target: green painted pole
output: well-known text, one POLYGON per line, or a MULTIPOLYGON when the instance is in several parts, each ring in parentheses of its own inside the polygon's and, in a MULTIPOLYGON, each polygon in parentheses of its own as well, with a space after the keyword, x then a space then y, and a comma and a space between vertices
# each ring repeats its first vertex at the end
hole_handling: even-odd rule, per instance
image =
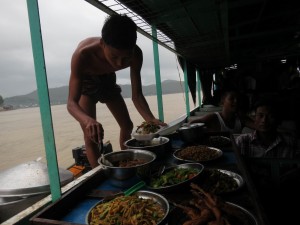
POLYGON ((190 116, 190 112, 189 97, 189 89, 188 85, 187 70, 187 64, 185 58, 184 61, 184 80, 185 88, 186 104, 186 114, 188 118, 190 116))
POLYGON ((152 39, 153 49, 154 59, 155 69, 156 87, 157 97, 158 107, 159 119, 162 121, 164 121, 164 115, 162 95, 161 79, 160 70, 160 65, 158 48, 157 37, 157 31, 155 26, 152 26, 152 35, 154 38, 152 39))
POLYGON ((196 70, 197 80, 197 85, 198 99, 199 109, 200 109, 202 102, 201 86, 200 75, 200 73, 198 69, 196 70))
POLYGON ((47 163, 49 180, 50 182, 50 188, 53 202, 61 197, 60 182, 59 175, 56 152, 51 112, 47 82, 46 68, 45 64, 41 31, 40 20, 37 0, 27 0, 27 4, 31 36, 32 47, 34 60, 35 72, 36 77, 38 94, 42 124, 47 163))

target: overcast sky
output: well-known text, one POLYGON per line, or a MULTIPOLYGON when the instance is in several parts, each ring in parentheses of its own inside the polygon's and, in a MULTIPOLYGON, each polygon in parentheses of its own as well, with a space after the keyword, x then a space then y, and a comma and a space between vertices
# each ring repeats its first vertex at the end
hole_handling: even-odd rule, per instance
MULTIPOLYGON (((107 14, 83 0, 38 0, 39 6, 43 43, 45 57, 48 86, 50 88, 68 85, 70 70, 70 59, 73 52, 79 42, 83 39, 87 37, 100 35, 103 24, 107 14)), ((0 28, 1 32, 0 41, 0 95, 4 98, 19 95, 27 94, 37 89, 36 84, 29 26, 27 6, 26 0, 0 0, 0 28)), ((142 71, 142 79, 143 85, 154 84, 155 82, 152 43, 149 39, 139 34, 137 43, 142 49, 144 53, 144 61, 142 71)), ((177 70, 177 61, 175 55, 163 47, 159 47, 159 52, 161 71, 161 79, 164 80, 170 79, 175 80, 179 80, 182 73, 177 70)), ((129 79, 128 68, 117 73, 118 84, 129 84, 129 79)))

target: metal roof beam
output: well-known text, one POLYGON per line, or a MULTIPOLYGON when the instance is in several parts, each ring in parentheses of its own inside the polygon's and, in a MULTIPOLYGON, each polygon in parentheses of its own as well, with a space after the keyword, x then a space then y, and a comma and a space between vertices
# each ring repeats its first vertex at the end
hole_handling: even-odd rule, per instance
MULTIPOLYGON (((164 47, 170 51, 176 54, 176 55, 180 55, 177 51, 166 44, 160 40, 156 38, 155 38, 150 34, 146 32, 146 31, 142 29, 138 26, 137 31, 148 38, 152 40, 153 40, 157 41, 160 45, 164 47)), ((97 0, 84 0, 99 9, 106 13, 110 15, 117 14, 117 12, 116 12, 105 5, 97 0)), ((151 30, 151 27, 148 28, 151 30)), ((131 17, 133 19, 130 15, 129 17, 131 17)))

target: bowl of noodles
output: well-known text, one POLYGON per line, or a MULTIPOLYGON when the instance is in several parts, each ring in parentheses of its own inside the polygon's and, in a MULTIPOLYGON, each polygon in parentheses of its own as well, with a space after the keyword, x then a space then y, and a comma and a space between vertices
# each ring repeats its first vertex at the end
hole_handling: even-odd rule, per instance
POLYGON ((169 204, 165 197, 161 195, 154 192, 142 190, 134 193, 134 194, 127 196, 119 196, 111 200, 106 202, 100 201, 93 206, 88 212, 86 218, 86 223, 90 225, 100 225, 123 224, 138 224, 151 225, 155 224, 159 225, 164 223, 169 212, 169 204))
POLYGON ((136 149, 126 149, 128 150, 113 151, 115 152, 108 153, 98 159, 98 163, 104 168, 107 176, 116 180, 121 180, 119 181, 127 180, 133 177, 139 173, 145 173, 149 169, 151 164, 156 158, 156 154, 152 152, 146 150, 136 149))

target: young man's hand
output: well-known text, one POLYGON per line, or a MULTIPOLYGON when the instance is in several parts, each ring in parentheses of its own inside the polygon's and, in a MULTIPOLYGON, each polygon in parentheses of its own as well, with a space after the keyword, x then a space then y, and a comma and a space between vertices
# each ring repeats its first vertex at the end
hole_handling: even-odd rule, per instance
POLYGON ((86 126, 85 124, 86 133, 91 140, 97 144, 101 142, 104 137, 104 130, 101 124, 95 120, 93 119, 91 119, 87 121, 86 126))
POLYGON ((162 126, 167 126, 167 124, 158 119, 155 118, 150 121, 153 122, 155 124, 162 126))

